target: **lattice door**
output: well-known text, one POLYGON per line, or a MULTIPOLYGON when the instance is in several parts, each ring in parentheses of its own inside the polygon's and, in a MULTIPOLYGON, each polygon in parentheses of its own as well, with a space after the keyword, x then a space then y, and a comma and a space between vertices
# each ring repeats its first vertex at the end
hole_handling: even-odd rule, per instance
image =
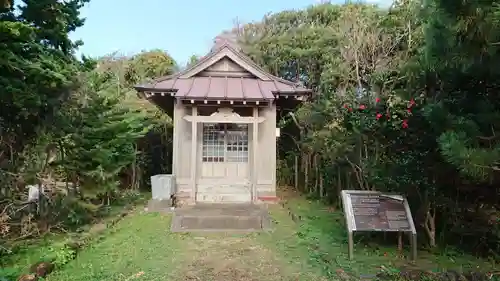
POLYGON ((248 136, 248 125, 244 124, 203 124, 202 142, 201 173, 202 178, 232 178, 245 179, 248 177, 249 159, 248 153, 249 149, 248 136))

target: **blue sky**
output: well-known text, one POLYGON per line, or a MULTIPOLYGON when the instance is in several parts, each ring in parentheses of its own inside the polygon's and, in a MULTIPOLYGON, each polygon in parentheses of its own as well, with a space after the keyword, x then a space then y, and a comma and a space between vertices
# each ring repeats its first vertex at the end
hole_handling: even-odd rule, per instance
MULTIPOLYGON (((82 16, 87 19, 85 25, 71 35, 72 39, 82 39, 85 45, 80 48, 79 53, 95 57, 117 52, 124 55, 132 55, 143 50, 162 49, 168 52, 178 63, 184 64, 192 54, 203 55, 209 50, 213 38, 222 31, 233 26, 234 19, 238 18, 242 22, 246 22, 260 20, 267 12, 276 12, 288 9, 298 9, 303 8, 320 1, 316 0, 211 0, 93 0, 82 9, 82 16)), ((385 0, 370 0, 370 2, 385 0)), ((341 3, 345 0, 337 0, 341 3)))

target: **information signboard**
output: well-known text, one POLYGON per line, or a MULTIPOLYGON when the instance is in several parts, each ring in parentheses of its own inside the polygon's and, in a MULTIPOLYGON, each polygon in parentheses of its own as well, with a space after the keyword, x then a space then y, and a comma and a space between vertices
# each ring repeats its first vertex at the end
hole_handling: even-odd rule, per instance
POLYGON ((352 236, 354 231, 373 231, 396 232, 403 232, 411 234, 412 254, 412 259, 416 259, 416 232, 411 213, 407 200, 402 195, 390 195, 375 191, 342 190, 342 197, 347 226, 349 235, 349 257, 352 258, 353 254, 353 241, 352 236))

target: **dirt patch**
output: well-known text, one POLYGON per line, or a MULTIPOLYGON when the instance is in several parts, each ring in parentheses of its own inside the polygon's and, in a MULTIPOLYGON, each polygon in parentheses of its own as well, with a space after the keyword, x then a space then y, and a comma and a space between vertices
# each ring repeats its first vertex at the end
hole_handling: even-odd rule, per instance
POLYGON ((249 235, 241 237, 221 236, 219 233, 219 237, 189 237, 188 246, 184 254, 186 266, 178 277, 178 280, 201 280, 230 281, 237 280, 246 281, 269 280, 293 280, 297 275, 289 268, 274 256, 272 252, 265 248, 257 242, 249 235))
POLYGON ((280 198, 285 200, 295 198, 299 198, 303 195, 301 195, 296 188, 289 186, 283 186, 278 189, 277 190, 277 196, 280 198))
POLYGON ((187 270, 179 280, 206 280, 229 281, 237 280, 248 281, 255 281, 259 280, 252 276, 252 272, 250 270, 242 268, 236 262, 232 261, 206 261, 196 260, 188 266, 187 270))

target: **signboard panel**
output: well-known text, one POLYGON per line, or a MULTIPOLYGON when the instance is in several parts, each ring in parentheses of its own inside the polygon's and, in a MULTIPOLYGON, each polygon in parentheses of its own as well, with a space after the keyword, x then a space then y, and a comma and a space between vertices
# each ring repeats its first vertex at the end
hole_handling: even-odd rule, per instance
POLYGON ((405 208, 404 201, 399 198, 386 197, 379 194, 349 194, 354 218, 354 231, 411 231, 410 223, 409 223, 405 208))
POLYGON ((403 197, 399 195, 390 195, 375 191, 343 190, 342 195, 345 216, 349 234, 349 256, 352 256, 353 246, 352 233, 355 231, 379 231, 402 232, 410 233, 412 237, 412 257, 416 258, 416 232, 411 213, 407 200, 403 197))

